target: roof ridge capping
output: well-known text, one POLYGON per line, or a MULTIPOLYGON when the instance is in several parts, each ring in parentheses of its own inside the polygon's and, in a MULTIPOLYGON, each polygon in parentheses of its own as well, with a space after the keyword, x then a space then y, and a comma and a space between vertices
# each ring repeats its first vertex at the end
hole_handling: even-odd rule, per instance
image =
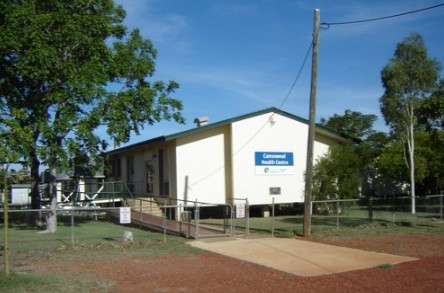
MULTIPOLYGON (((300 122, 305 124, 309 124, 309 120, 282 110, 275 107, 270 107, 264 109, 234 117, 216 122, 203 125, 199 127, 196 127, 183 131, 142 141, 134 144, 129 145, 113 150, 106 152, 109 154, 118 152, 127 149, 135 147, 151 142, 170 141, 187 135, 222 126, 238 121, 257 116, 269 113, 275 113, 300 122)), ((322 125, 316 122, 315 127, 315 132, 323 134, 333 138, 338 138, 344 143, 359 143, 362 141, 360 139, 352 137, 329 128, 322 125)))
MULTIPOLYGON (((349 143, 360 143, 363 141, 359 139, 337 131, 333 129, 327 127, 319 123, 315 123, 315 132, 317 131, 326 134, 330 136, 336 136, 341 138, 345 140, 349 143)), ((274 111, 275 111, 280 114, 289 118, 296 120, 305 124, 309 124, 309 120, 301 117, 279 109, 272 107, 267 109, 274 111)))
MULTIPOLYGON (((234 117, 223 120, 216 122, 207 124, 199 127, 191 128, 191 129, 165 136, 165 140, 172 140, 176 138, 181 137, 185 135, 225 125, 238 121, 257 116, 269 113, 275 113, 286 117, 300 122, 306 124, 310 122, 306 119, 301 117, 279 109, 275 107, 270 107, 264 109, 234 117)), ((320 124, 316 122, 315 127, 317 131, 330 136, 335 136, 344 140, 346 140, 342 142, 356 143, 360 143, 362 141, 360 139, 350 136, 327 127, 320 124)))

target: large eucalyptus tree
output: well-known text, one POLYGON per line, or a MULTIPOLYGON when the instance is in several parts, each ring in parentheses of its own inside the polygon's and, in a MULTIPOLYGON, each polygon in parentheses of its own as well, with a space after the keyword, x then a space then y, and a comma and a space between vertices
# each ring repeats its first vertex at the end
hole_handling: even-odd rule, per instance
MULTIPOLYGON (((138 133, 143 126, 167 119, 183 122, 181 101, 170 96, 178 87, 177 82, 149 81, 155 70, 155 58, 157 53, 151 41, 141 37, 139 30, 128 31, 122 23, 125 17, 125 10, 111 0, 11 0, 0 2, 0 125, 2 142, 21 154, 23 160, 30 166, 32 179, 32 206, 37 209, 40 205, 38 185, 39 168, 42 163, 52 169, 68 169, 73 158, 78 158, 97 155, 107 147, 106 140, 95 132, 99 127, 104 126, 109 137, 120 142, 128 142, 131 132, 138 133)), ((47 232, 56 232, 56 217, 53 211, 47 222, 47 232)), ((50 188, 51 206, 54 212, 56 203, 54 175, 51 179, 50 188)))
POLYGON ((393 57, 383 69, 381 73, 382 82, 385 89, 384 95, 380 98, 380 108, 386 122, 392 133, 405 147, 405 162, 410 174, 410 180, 411 212, 416 214, 415 169, 415 131, 418 125, 418 111, 424 98, 428 97, 436 90, 439 80, 440 64, 435 60, 428 57, 428 53, 422 36, 416 33, 412 33, 400 43, 397 46, 393 57))

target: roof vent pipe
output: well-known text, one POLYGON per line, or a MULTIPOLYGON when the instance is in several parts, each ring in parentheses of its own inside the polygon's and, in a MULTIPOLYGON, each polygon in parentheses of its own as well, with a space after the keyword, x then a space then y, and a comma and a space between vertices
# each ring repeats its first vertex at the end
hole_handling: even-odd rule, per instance
POLYGON ((209 121, 209 118, 205 116, 203 117, 199 117, 194 119, 194 123, 196 123, 197 127, 199 127, 207 125, 209 121))

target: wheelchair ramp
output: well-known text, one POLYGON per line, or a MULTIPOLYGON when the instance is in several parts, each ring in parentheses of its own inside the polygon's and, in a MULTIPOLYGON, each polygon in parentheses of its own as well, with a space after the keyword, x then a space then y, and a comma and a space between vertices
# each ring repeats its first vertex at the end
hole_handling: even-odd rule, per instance
MULTIPOLYGON (((144 213, 141 213, 137 211, 131 210, 131 220, 132 224, 139 225, 142 227, 161 232, 165 232, 172 235, 182 236, 182 237, 198 239, 201 238, 217 237, 221 237, 230 236, 228 231, 221 230, 202 226, 196 226, 194 221, 184 222, 173 220, 167 219, 163 217, 159 217, 144 213)), ((119 218, 119 211, 112 211, 113 215, 119 218)))

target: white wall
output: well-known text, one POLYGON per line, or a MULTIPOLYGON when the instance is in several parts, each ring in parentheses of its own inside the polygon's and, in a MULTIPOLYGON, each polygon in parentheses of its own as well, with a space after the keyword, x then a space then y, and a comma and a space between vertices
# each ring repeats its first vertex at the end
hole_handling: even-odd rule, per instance
POLYGON ((275 203, 298 202, 303 202, 304 184, 304 180, 303 176, 306 165, 306 151, 308 131, 307 125, 277 114, 274 114, 272 118, 274 123, 270 122, 271 113, 232 123, 233 176, 233 191, 235 197, 248 198, 250 204, 271 204, 273 196, 275 199, 275 203), (257 174, 255 163, 255 152, 280 152, 293 153, 294 163, 294 168, 292 174, 257 174), (270 187, 281 187, 281 195, 270 195, 270 187))
POLYGON ((328 151, 330 146, 337 144, 339 143, 335 140, 322 135, 316 134, 315 136, 315 140, 313 154, 314 162, 312 163, 316 164, 317 160, 321 157, 323 157, 328 151))
POLYGON ((225 203, 225 154, 224 147, 226 134, 224 128, 217 128, 205 132, 187 136, 187 137, 178 138, 176 143, 177 195, 177 199, 187 199, 192 201, 197 200, 201 202, 218 203, 225 203), (188 180, 188 186, 186 186, 186 180, 188 180))
MULTIPOLYGON (((191 201, 197 200, 202 202, 217 203, 223 203, 230 202, 229 198, 248 198, 250 204, 255 205, 271 204, 273 196, 276 203, 304 202, 305 177, 308 125, 278 114, 269 113, 263 115, 255 116, 223 126, 181 136, 175 140, 175 147, 171 144, 129 151, 121 156, 122 179, 126 180, 127 174, 126 157, 131 154, 134 158, 134 166, 135 172, 133 180, 145 182, 146 177, 145 163, 150 160, 158 167, 157 151, 161 148, 168 151, 170 192, 170 196, 191 201), (279 172, 274 174, 259 172, 260 168, 256 167, 255 152, 276 152, 293 154, 294 163, 289 172, 279 172), (270 194, 270 188, 280 188, 281 194, 277 195, 270 194)), ((328 151, 329 145, 336 144, 336 140, 317 133, 315 138, 314 151, 314 161, 328 151)), ((158 185, 159 175, 156 169, 154 193, 158 195, 159 189, 158 185)))

